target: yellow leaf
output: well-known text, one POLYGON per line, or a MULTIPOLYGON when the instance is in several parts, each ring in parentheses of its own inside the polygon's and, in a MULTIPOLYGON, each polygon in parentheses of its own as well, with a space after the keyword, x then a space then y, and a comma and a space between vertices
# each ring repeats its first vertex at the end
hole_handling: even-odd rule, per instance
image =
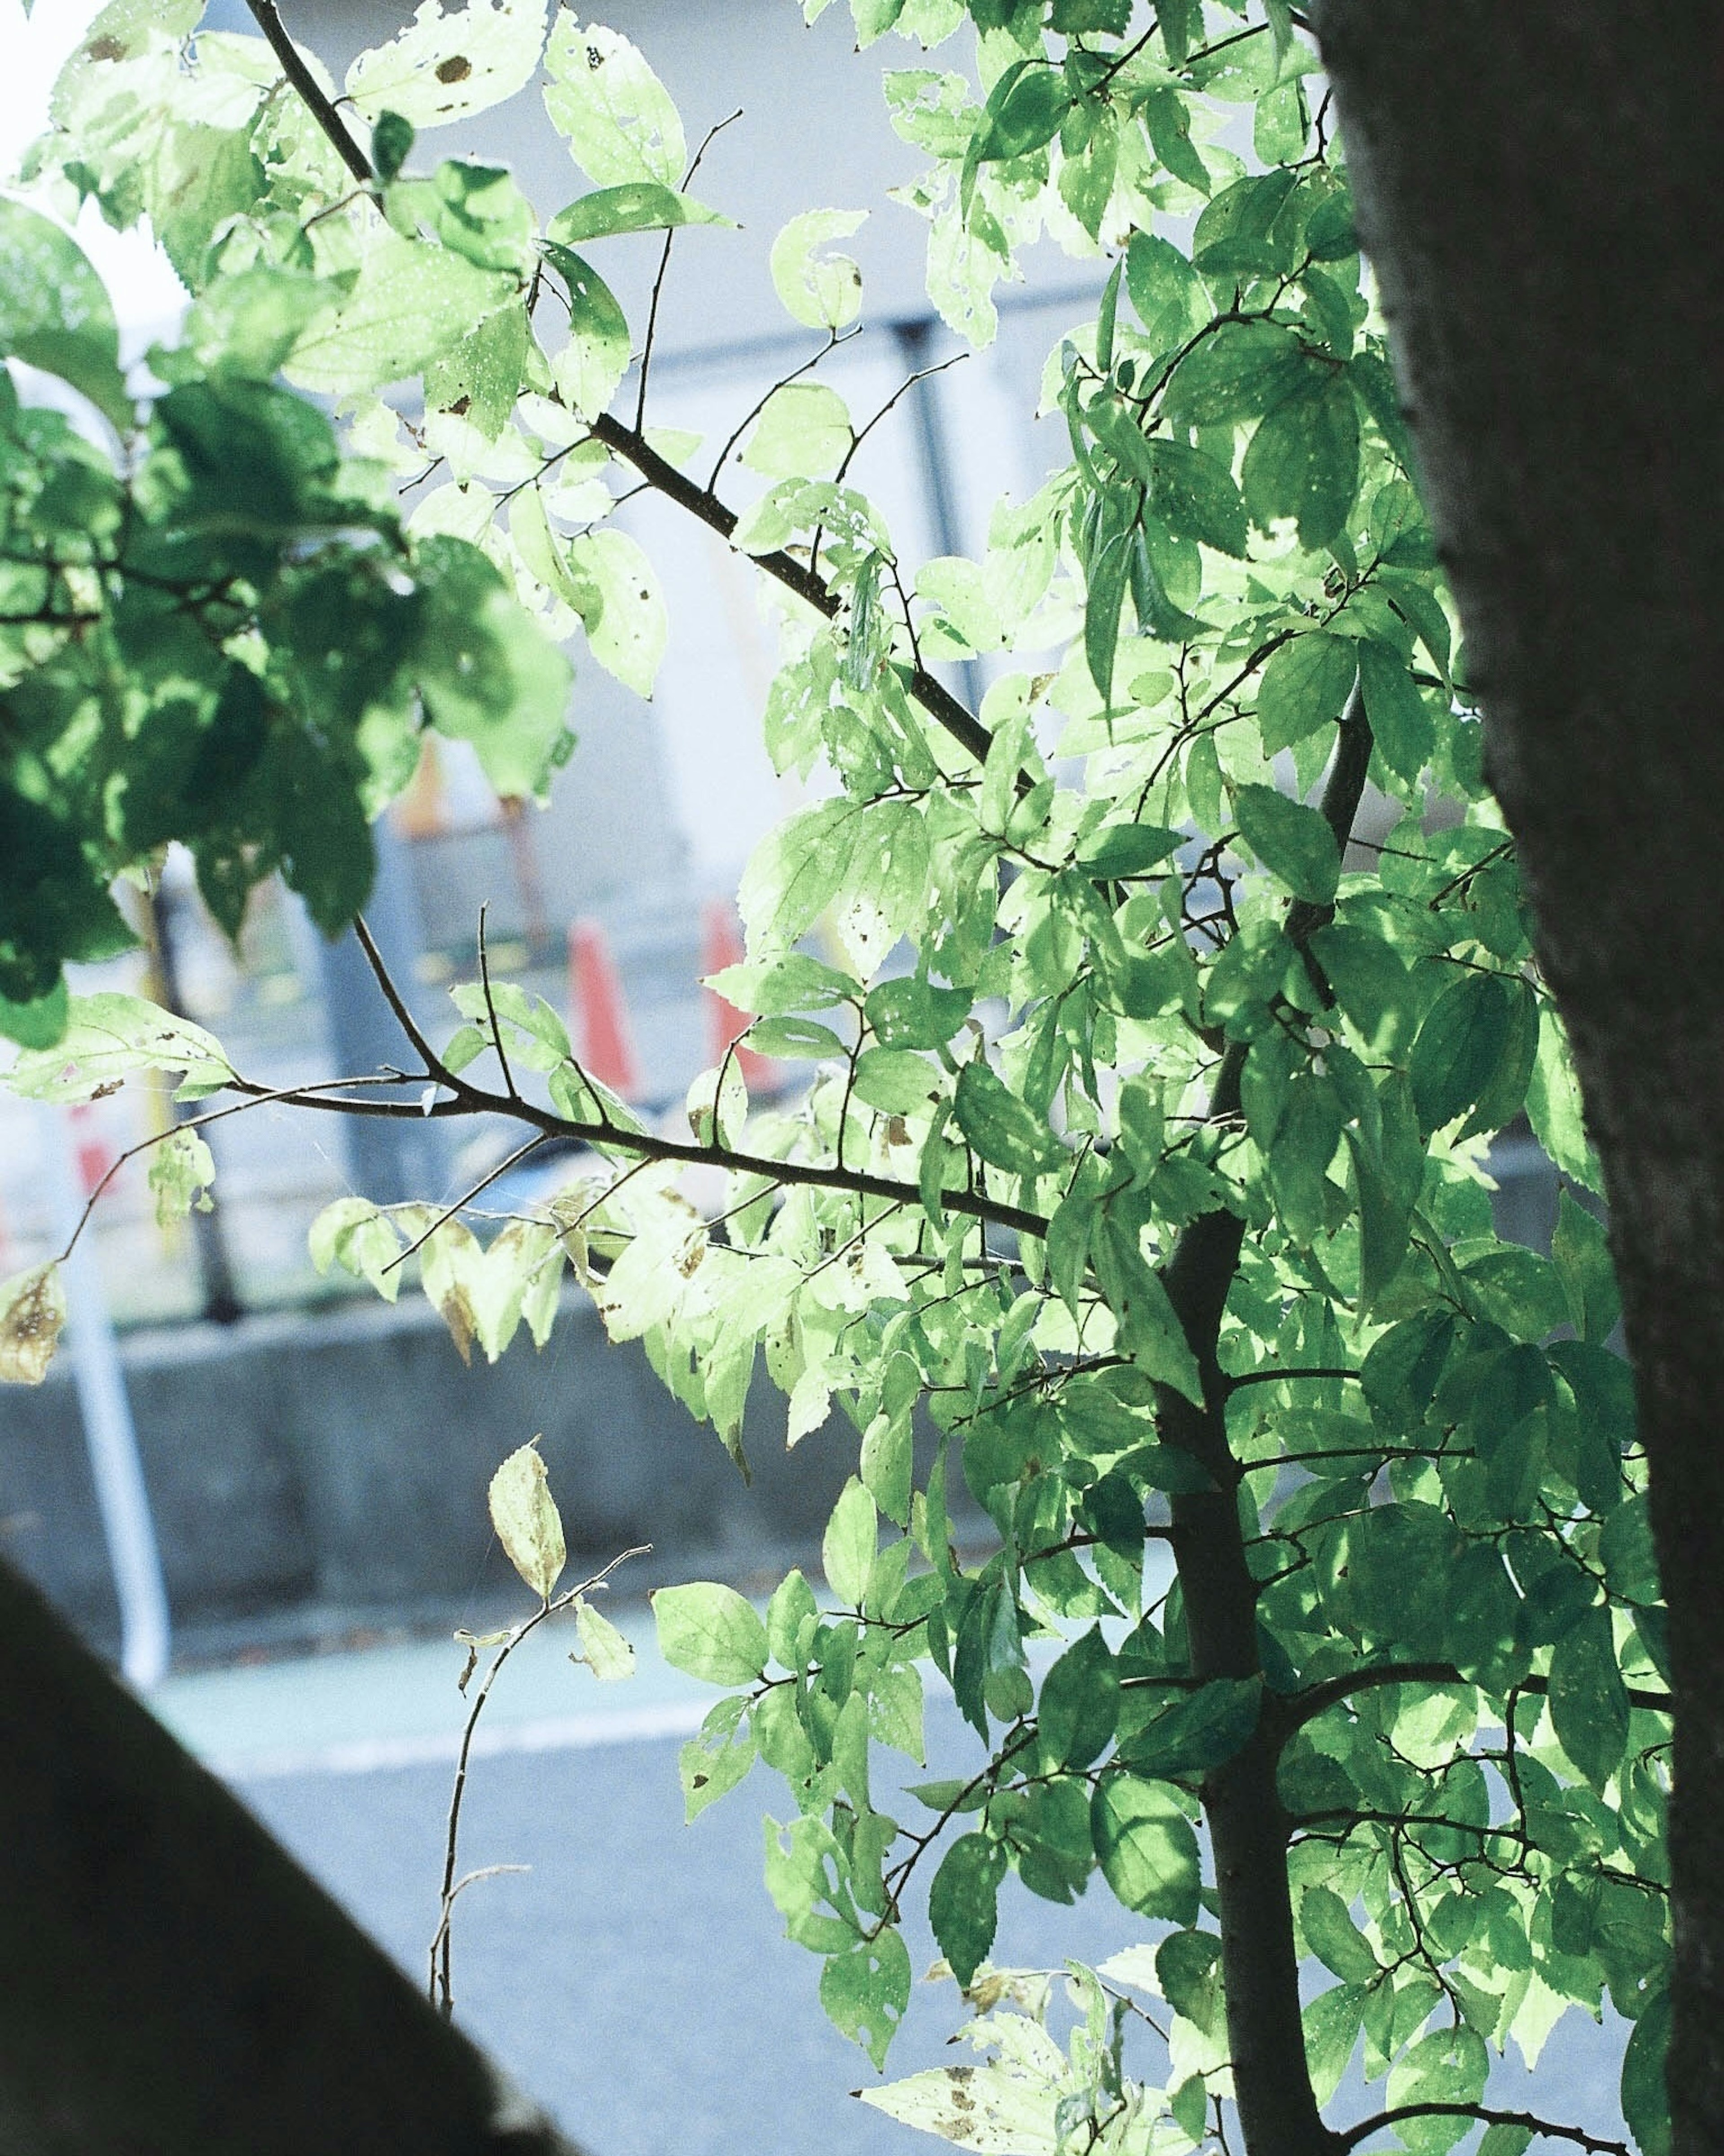
POLYGON ((0 1286, 0 1381, 32 1384, 42 1383, 53 1357, 67 1311, 57 1263, 49 1263, 14 1276, 0 1286))
POLYGON ((546 1467, 536 1449, 537 1437, 511 1455, 494 1474, 488 1492, 489 1512, 502 1547, 524 1581, 544 1601, 548 1601, 566 1563, 566 1545, 560 1513, 549 1491, 546 1467))

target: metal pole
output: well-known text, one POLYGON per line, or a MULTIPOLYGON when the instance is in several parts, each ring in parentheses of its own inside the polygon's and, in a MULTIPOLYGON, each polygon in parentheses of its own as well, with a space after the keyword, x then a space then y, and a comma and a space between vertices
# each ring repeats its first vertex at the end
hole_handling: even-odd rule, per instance
MULTIPOLYGON (((93 1245, 87 1233, 75 1245, 64 1267, 68 1296, 69 1351, 100 1515, 115 1580, 121 1624, 121 1673, 140 1691, 154 1686, 167 1675, 170 1650, 170 1616, 158 1546, 114 1331, 95 1261, 93 1245)), ((64 1110, 49 1110, 45 1147, 56 1241, 69 1238, 83 1209, 70 1124, 64 1110)))

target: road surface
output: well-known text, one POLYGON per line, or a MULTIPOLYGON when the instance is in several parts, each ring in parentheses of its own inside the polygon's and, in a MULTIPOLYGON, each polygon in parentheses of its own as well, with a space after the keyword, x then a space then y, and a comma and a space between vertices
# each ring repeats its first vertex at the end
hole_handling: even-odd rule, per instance
MULTIPOLYGON (((762 1881, 762 1818, 791 1810, 782 1784, 762 1767, 690 1827, 684 1825, 675 1749, 716 1695, 659 1661, 644 1613, 613 1612, 637 1641, 640 1671, 629 1683, 603 1688, 563 1658, 571 1641, 540 1635, 511 1664, 492 1698, 463 1815, 460 1868, 516 1863, 531 1869, 479 1881, 458 1902, 453 1951, 457 2020, 597 2156, 912 2156, 936 2144, 853 2099, 850 2092, 882 2078, 826 2021, 817 2000, 818 1958, 787 1940, 762 1881)), ((418 1981, 435 1917, 454 1752, 463 1714, 454 1645, 435 1642, 174 1677, 154 1702, 165 1721, 235 1785, 280 1837, 418 1981)), ((1058 1908, 1008 1882, 995 1963, 1056 1968, 1067 1956, 1094 1962, 1143 1936, 1097 1881, 1075 1907, 1058 1908)), ((1552 2116, 1618 2132, 1614 2087, 1619 2038, 1571 2014, 1551 2039, 1530 2097, 1552 2116)), ((919 1984, 889 2064, 889 2078, 951 2059, 945 2042, 961 2016, 952 1985, 919 1984)), ((929 1710, 930 1769, 974 1762, 974 1744, 947 1700, 929 1710)), ((1494 2098, 1526 2104, 1528 2081, 1511 2051, 1494 2098)), ((912 1920, 906 1935, 918 1977, 936 1953, 925 1924, 912 1920)), ((1362 2116, 1378 2105, 1343 2091, 1335 2116, 1362 2116)), ((921 1815, 909 1799, 895 1815, 921 1815)))

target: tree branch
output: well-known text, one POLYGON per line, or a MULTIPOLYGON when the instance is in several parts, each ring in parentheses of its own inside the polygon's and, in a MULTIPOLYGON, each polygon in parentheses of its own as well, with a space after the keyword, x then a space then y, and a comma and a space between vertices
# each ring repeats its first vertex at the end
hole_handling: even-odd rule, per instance
MULTIPOLYGON (((1378 1665, 1342 1673, 1288 1698, 1279 1720, 1284 1738, 1331 1707, 1360 1693, 1390 1684, 1421 1683, 1468 1685, 1483 1690, 1475 1679, 1467 1677, 1452 1664, 1438 1661, 1378 1665)), ((1625 1693, 1631 1707, 1665 1714, 1671 1712, 1672 1700, 1668 1693, 1629 1686, 1625 1693)), ((1547 1696, 1550 1681, 1545 1676, 1532 1676, 1519 1680, 1516 1688, 1523 1693, 1547 1696)))
POLYGON ((375 185, 376 176, 369 161, 320 86, 285 28, 274 0, 247 0, 250 12, 281 64, 285 75, 359 185, 368 189, 375 185))
MULTIPOLYGON (((728 541, 732 536, 739 518, 714 492, 687 477, 649 445, 641 432, 604 413, 593 422, 592 434, 641 474, 653 488, 728 541)), ((910 671, 909 692, 926 714, 978 763, 985 761, 993 737, 979 720, 922 665, 916 664, 910 671)), ((829 620, 839 613, 842 601, 817 570, 781 550, 751 557, 757 566, 829 620)))
MULTIPOLYGON (((607 413, 593 423, 592 435, 636 469, 651 486, 729 540, 738 521, 736 515, 711 490, 688 479, 648 445, 639 422, 632 429, 607 413)), ((368 187, 376 181, 370 163, 305 66, 280 19, 274 0, 248 0, 248 4, 297 92, 356 178, 368 187)), ((911 670, 909 692, 931 717, 978 763, 985 761, 993 737, 975 716, 918 662, 911 670)), ((753 557, 758 566, 829 620, 839 612, 841 602, 815 567, 802 564, 781 550, 753 557)))
MULTIPOLYGON (((1275 1779, 1282 1736, 1275 1721, 1264 1717, 1245 1746, 1203 1778, 1203 1803, 1214 1851, 1229 2042, 1244 2138, 1254 2156, 1326 2156, 1332 2144, 1317 2109, 1305 2050, 1287 1856, 1288 1825, 1275 1779)), ((1262 1674, 1256 1611, 1260 1586, 1251 1573, 1236 1500, 1239 1474, 1225 1424, 1229 1383, 1218 1360, 1221 1324, 1243 1247, 1246 1224, 1238 1214, 1219 1209, 1195 1219, 1181 1235, 1162 1276, 1202 1378, 1201 1405, 1167 1385, 1159 1389, 1159 1419, 1165 1439, 1205 1469, 1211 1488, 1172 1497, 1176 1556, 1194 1673, 1201 1678, 1251 1679, 1262 1674)), ((1350 834, 1363 792, 1373 742, 1357 690, 1344 713, 1321 808, 1338 848, 1350 834)), ((1238 1115, 1247 1044, 1232 1041, 1224 1051, 1210 1096, 1210 1120, 1238 1115)), ((1289 909, 1285 932, 1300 948, 1333 911, 1296 900, 1289 909)))
MULTIPOLYGON (((638 431, 644 428, 649 376, 654 349, 659 304, 678 227, 673 224, 666 228, 658 269, 653 284, 640 363, 634 424, 638 431)), ((687 190, 711 143, 722 131, 742 116, 742 108, 738 108, 711 126, 684 173, 682 190, 687 190)))
POLYGON ((1585 2129, 1547 2121, 1530 2112, 1500 2109, 1474 2104, 1439 2102, 1405 2105, 1381 2112, 1351 2127, 1337 2130, 1334 2137, 1335 2148, 1343 2156, 1371 2133, 1416 2117, 1460 2117, 1490 2125, 1500 2124, 1525 2128, 1535 2135, 1568 2141, 1598 2156, 1634 2156, 1627 2142, 1593 2135, 1585 2129))

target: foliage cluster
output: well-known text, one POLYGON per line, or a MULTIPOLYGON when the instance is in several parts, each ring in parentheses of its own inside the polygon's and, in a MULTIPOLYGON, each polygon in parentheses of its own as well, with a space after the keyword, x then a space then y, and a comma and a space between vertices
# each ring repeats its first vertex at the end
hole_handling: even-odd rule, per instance
MULTIPOLYGON (((727 536, 779 593, 782 662, 764 716, 774 762, 829 788, 764 842, 741 886, 748 954, 720 981, 762 1053, 808 1066, 793 1105, 751 1103, 734 1056, 690 1093, 686 1140, 645 1126, 582 1071, 556 1014, 486 976, 440 1050, 408 1027, 433 1114, 490 1113, 593 1147, 592 1172, 486 1245, 459 1215, 346 1200, 319 1224, 317 1253, 394 1294, 409 1253, 464 1350, 548 1329, 564 1264, 733 1450, 758 1371, 788 1395, 790 1443, 840 1409, 860 1449, 824 1538, 824 1594, 793 1572, 761 1613, 716 1584, 658 1596, 664 1652, 724 1694, 683 1758, 691 1816, 765 1762, 787 1790, 767 1881, 837 2023, 882 2062, 911 1991, 900 1915, 921 1890, 984 2060, 874 2092, 871 2102, 971 2148, 1175 2150, 1210 2144, 1236 2112, 1250 2151, 1348 2147, 1389 2128, 1424 2156, 1485 2125, 1489 2156, 1516 2156, 1541 2122, 1486 2101, 1491 2058, 1512 2037, 1528 2062, 1568 2007, 1630 2020, 1623 2106, 1643 2150, 1665 2148, 1666 1651, 1610 1262, 1593 1212, 1565 1195, 1549 1258, 1494 1235, 1487 1142, 1522 1113, 1573 1185, 1597 1188, 1561 1025, 1531 959, 1512 847, 1480 776, 1480 729, 1415 478, 1311 40, 1286 0, 853 0, 862 43, 893 30, 957 57, 887 76, 892 124, 928 161, 902 198, 927 219, 931 299, 977 346, 1018 250, 1044 235, 1097 267, 1098 313, 1061 339, 1042 384, 1071 454, 1030 499, 998 506, 983 557, 905 564, 850 466, 866 424, 806 368, 751 415, 702 480, 692 444, 646 425, 646 348, 582 249, 722 220, 694 198, 681 121, 631 43, 530 0, 436 8, 350 71, 341 116, 316 64, 264 40, 197 32, 198 0, 116 0, 70 65, 28 179, 46 208, 151 220, 194 297, 184 338, 135 407, 99 291, 45 209, 0 204, 7 349, 82 391, 111 435, 7 401, 6 809, 5 971, 23 1091, 74 1099, 137 1069, 251 1093, 214 1043, 117 998, 59 1012, 57 966, 112 944, 106 879, 178 837, 230 927, 255 878, 282 865, 331 926, 363 896, 367 812, 405 778, 421 723, 476 738, 505 789, 531 790, 562 743, 561 636, 645 690, 666 635, 652 563, 607 516, 641 482, 727 536), (1097 1874, 1157 1943, 1067 1981, 1080 2015, 1066 2045, 1048 2031, 1046 1979, 988 1968, 1004 1882, 1067 1903, 1097 1874), (535 77, 589 188, 543 224, 505 171, 418 154, 418 140, 535 77), (975 1771, 919 1788, 910 1820, 876 1804, 875 1748, 919 1757, 931 1665, 975 1733, 975 1771), (1383 2110, 1332 2131, 1318 2123, 1361 2043, 1383 2110), (949 1514, 959 1477, 995 1535, 961 1556, 949 1514), (933 669, 968 657, 992 674, 977 712, 933 669), (702 1216, 684 1187, 691 1163, 726 1172, 726 1199, 702 1216), (736 507, 718 489, 736 445, 765 488, 736 507), (390 481, 439 480, 399 521, 390 481), (1328 1972, 1301 2007, 1298 1959, 1328 1972)), ((860 314, 851 212, 818 208, 786 228, 772 269, 788 313, 831 341, 860 314)))

